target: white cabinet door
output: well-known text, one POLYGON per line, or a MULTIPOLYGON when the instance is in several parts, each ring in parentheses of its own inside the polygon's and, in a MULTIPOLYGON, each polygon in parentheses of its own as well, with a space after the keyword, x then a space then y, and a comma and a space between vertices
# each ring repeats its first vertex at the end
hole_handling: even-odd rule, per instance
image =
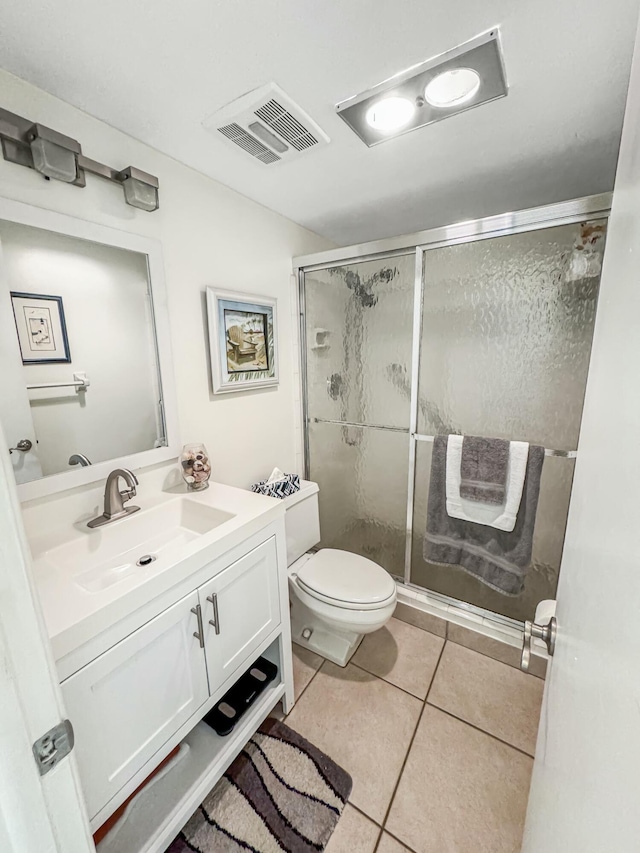
POLYGON ((68 715, 75 729, 77 757, 89 814, 93 818, 175 732, 185 722, 205 703, 209 695, 203 650, 194 635, 198 628, 197 617, 190 611, 198 605, 198 594, 194 591, 63 682, 62 689, 68 715))
POLYGON ((241 665, 246 664, 261 643, 280 623, 279 580, 275 536, 235 562, 199 589, 200 601, 202 608, 205 637, 205 648, 211 695, 216 694, 241 665))

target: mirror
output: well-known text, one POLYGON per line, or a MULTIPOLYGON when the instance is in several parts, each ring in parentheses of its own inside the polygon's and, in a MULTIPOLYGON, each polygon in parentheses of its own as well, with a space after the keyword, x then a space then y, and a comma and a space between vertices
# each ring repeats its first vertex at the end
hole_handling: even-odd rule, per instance
MULTIPOLYGON (((121 464, 151 464, 157 455, 166 458, 169 445, 158 333, 148 254, 131 248, 0 218, 0 413, 17 484, 32 484, 64 474, 64 482, 47 493, 104 476, 104 462, 108 470, 121 464)), ((84 226, 121 236, 120 242, 133 242, 127 235, 87 223, 78 223, 79 230, 84 226)))

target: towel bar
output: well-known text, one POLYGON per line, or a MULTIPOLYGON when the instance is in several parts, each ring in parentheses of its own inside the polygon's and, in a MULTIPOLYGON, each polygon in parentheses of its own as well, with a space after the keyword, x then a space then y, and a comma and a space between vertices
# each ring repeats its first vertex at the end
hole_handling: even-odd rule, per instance
POLYGON ((74 387, 79 391, 84 391, 90 386, 90 382, 85 373, 73 373, 73 381, 69 382, 47 383, 30 384, 26 386, 27 390, 74 387))
MULTIPOLYGON (((365 428, 407 433, 409 430, 402 427, 396 427, 354 422, 320 418, 316 417, 309 417, 308 421, 314 423, 320 423, 336 425, 347 427, 365 428)), ((545 448, 545 456, 552 457, 575 459, 578 454, 577 450, 562 450, 545 448)), ((416 441, 433 442, 436 436, 416 433, 410 434, 416 441)))
MULTIPOLYGON (((570 458, 572 459, 576 458, 578 454, 577 450, 561 450, 545 448, 545 456, 550 457, 570 458)), ((419 441, 432 442, 434 441, 435 436, 431 435, 425 435, 414 433, 413 438, 419 441)))

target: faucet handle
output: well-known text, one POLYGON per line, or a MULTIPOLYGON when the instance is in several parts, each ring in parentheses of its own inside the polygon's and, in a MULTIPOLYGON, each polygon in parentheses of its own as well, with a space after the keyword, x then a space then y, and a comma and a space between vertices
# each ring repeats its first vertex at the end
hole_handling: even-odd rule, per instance
POLYGON ((136 487, 140 484, 135 474, 129 469, 123 469, 126 474, 125 478, 131 488, 119 491, 123 501, 128 501, 137 495, 136 487))
POLYGON ((135 492, 135 486, 139 485, 139 482, 137 477, 134 472, 129 469, 122 469, 128 474, 131 479, 133 484, 132 487, 134 490, 134 494, 135 492))

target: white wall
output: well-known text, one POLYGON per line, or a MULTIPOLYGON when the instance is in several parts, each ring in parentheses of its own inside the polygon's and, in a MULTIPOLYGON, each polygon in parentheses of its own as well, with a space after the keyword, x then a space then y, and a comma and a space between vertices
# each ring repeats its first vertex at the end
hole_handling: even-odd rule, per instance
MULTIPOLYGON (((62 297, 72 363, 19 365, 23 388, 36 383, 70 382, 74 372, 85 372, 91 384, 87 391, 78 393, 73 388, 32 390, 28 393, 38 446, 35 450, 45 475, 69 470, 68 460, 72 453, 83 453, 94 463, 151 449, 158 438, 158 405, 159 395, 155 350, 148 290, 147 259, 145 255, 15 223, 0 221, 0 236, 8 289, 14 291, 58 296, 62 297)), ((0 360, 0 371, 14 371, 15 365, 0 360)), ((10 406, 0 400, 0 417, 5 417, 10 406)))
POLYGON ((158 176, 160 183, 160 210, 150 214, 125 205, 121 187, 89 175, 84 189, 44 179, 35 172, 0 159, 0 192, 7 197, 161 240, 165 262, 181 435, 183 441, 205 441, 210 452, 215 480, 245 487, 277 465, 288 471, 296 466, 294 326, 291 304, 291 256, 329 249, 332 244, 295 224, 5 72, 0 72, 1 103, 4 108, 49 126, 79 140, 86 155, 117 168, 133 165, 158 176), (269 295, 278 298, 280 384, 277 388, 215 397, 210 392, 203 290, 208 285, 269 295))

